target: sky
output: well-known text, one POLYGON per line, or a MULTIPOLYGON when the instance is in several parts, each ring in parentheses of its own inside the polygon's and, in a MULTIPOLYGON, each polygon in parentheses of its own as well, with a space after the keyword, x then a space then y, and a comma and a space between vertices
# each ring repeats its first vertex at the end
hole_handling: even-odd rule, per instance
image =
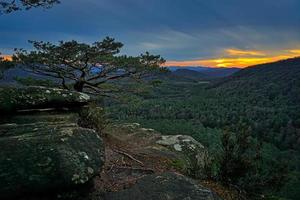
POLYGON ((40 40, 54 42, 74 39, 82 42, 91 43, 101 40, 106 36, 114 37, 125 45, 120 53, 135 56, 147 51, 153 54, 159 54, 167 60, 166 66, 198 66, 221 67, 243 67, 293 57, 300 56, 300 0, 61 0, 62 3, 48 10, 40 9, 34 9, 27 11, 20 11, 9 14, 0 15, 0 52, 5 55, 11 55, 14 48, 31 48, 27 40, 40 40))

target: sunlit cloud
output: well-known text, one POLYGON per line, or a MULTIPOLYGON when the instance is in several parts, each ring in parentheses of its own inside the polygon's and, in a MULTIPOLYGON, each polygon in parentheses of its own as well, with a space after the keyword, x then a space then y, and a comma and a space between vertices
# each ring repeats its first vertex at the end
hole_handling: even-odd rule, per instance
POLYGON ((293 50, 289 50, 289 52, 295 54, 299 54, 300 56, 300 49, 291 49, 293 50))
POLYGON ((193 60, 185 61, 167 61, 164 66, 196 66, 219 67, 237 67, 242 68, 254 65, 277 61, 290 58, 296 57, 300 57, 300 50, 297 49, 287 50, 276 52, 253 51, 243 51, 241 50, 229 51, 226 48, 225 51, 228 54, 220 58, 204 59, 193 60), (237 57, 232 57, 235 55, 237 57))
POLYGON ((247 50, 231 49, 227 49, 224 51, 230 55, 235 56, 262 56, 267 55, 264 52, 260 51, 256 51, 252 50, 254 51, 247 50))

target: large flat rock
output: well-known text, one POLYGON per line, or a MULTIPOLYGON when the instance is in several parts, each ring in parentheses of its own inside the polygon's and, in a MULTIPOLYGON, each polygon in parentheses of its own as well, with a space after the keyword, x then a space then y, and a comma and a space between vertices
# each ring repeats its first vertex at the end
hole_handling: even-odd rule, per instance
MULTIPOLYGON (((207 167, 210 163, 208 152, 204 146, 191 137, 186 135, 162 135, 158 132, 152 129, 143 128, 138 124, 133 123, 129 124, 118 124, 112 125, 106 128, 105 132, 112 143, 118 143, 132 155, 146 162, 151 158, 155 158, 154 160, 160 161, 160 165, 166 165, 162 168, 174 168, 184 174, 190 176, 201 178, 205 178, 207 173, 206 174, 207 167)), ((155 166, 148 165, 153 168, 157 168, 155 166)), ((157 165, 156 161, 154 165, 157 165)))
POLYGON ((77 186, 88 182, 95 176, 99 174, 104 163, 104 146, 102 140, 94 130, 82 128, 77 125, 77 114, 65 112, 45 112, 47 113, 28 114, 18 115, 4 119, 0 125, 0 144, 1 148, 0 155, 0 199, 8 199, 18 195, 33 194, 73 188, 77 186))

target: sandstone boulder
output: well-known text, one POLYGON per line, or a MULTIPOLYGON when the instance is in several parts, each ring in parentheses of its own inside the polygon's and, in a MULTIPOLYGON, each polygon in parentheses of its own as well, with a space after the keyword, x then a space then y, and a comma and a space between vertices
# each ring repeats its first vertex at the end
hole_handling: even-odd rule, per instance
POLYGON ((4 88, 0 88, 0 111, 1 115, 0 122, 0 199, 10 199, 20 195, 33 195, 40 193, 69 189, 88 182, 94 177, 99 174, 104 164, 104 145, 102 140, 94 130, 83 128, 78 126, 78 122, 79 116, 76 110, 70 109, 65 110, 64 108, 70 108, 74 106, 78 109, 89 101, 90 97, 85 94, 58 89, 39 87, 31 87, 19 88, 8 87, 4 88))
POLYGON ((93 177, 99 173, 104 163, 104 146, 102 140, 94 130, 78 127, 74 120, 77 116, 72 113, 65 113, 61 114, 55 113, 18 116, 11 118, 13 123, 0 124, 0 144, 1 148, 0 155, 0 197, 4 198, 13 197, 18 194, 28 193, 32 194, 54 190, 60 190, 74 187, 77 185, 86 183, 93 177))
POLYGON ((191 137, 184 135, 162 135, 158 132, 152 129, 143 128, 138 123, 132 123, 130 124, 117 124, 106 128, 106 133, 113 143, 118 143, 126 145, 128 150, 134 155, 142 160, 146 159, 146 163, 151 157, 156 159, 151 159, 170 165, 163 168, 174 168, 184 174, 199 178, 205 178, 207 167, 209 164, 209 157, 207 149, 200 143, 191 137))
POLYGON ((207 166, 209 162, 208 153, 205 147, 200 143, 190 136, 184 135, 165 135, 167 136, 162 136, 158 141, 157 139, 156 144, 158 144, 164 147, 165 147, 171 151, 176 153, 178 155, 178 159, 174 164, 176 165, 189 175, 195 176, 195 177, 199 178, 203 178, 205 175, 205 171, 207 166))

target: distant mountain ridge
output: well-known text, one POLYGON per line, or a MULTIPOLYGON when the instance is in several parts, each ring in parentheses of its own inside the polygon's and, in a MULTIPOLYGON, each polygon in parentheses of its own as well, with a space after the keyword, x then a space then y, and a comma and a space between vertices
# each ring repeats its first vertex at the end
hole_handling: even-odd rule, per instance
POLYGON ((202 74, 204 78, 208 79, 226 77, 231 75, 234 73, 239 71, 241 69, 239 68, 233 68, 235 67, 229 68, 220 68, 204 67, 200 66, 196 67, 184 67, 174 66, 167 67, 171 72, 175 72, 179 70, 182 72, 185 72, 180 70, 185 70, 186 73, 188 69, 190 74, 192 74, 192 72, 197 72, 202 74))
POLYGON ((170 73, 174 76, 180 77, 193 80, 197 81, 198 80, 205 80, 211 78, 209 77, 205 74, 201 72, 196 71, 188 69, 178 69, 170 73))

